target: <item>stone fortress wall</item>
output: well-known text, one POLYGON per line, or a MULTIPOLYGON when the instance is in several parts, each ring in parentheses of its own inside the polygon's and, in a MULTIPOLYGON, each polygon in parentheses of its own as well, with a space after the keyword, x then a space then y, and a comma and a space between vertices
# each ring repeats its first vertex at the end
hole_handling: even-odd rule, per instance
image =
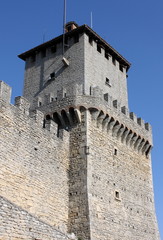
POLYGON ((0 174, 1 178, 0 182, 1 188, 1 225, 0 238, 5 240, 10 239, 51 239, 52 235, 56 239, 69 239, 66 235, 67 231, 68 211, 68 177, 67 173, 69 166, 69 133, 65 130, 57 138, 57 125, 53 122, 47 122, 43 125, 44 115, 39 111, 29 112, 29 102, 22 97, 16 98, 15 106, 9 103, 11 90, 6 84, 1 81, 0 86, 0 142, 1 146, 0 157, 0 174))
POLYGON ((0 239, 7 240, 25 239, 34 240, 52 239, 57 240, 63 239, 94 240, 159 240, 159 233, 155 214, 150 152, 152 148, 152 130, 150 124, 146 123, 132 112, 129 113, 127 93, 126 74, 130 64, 87 26, 82 26, 66 34, 65 58, 68 64, 63 60, 61 37, 54 39, 19 56, 26 61, 25 80, 23 97, 17 97, 14 105, 10 104, 11 88, 0 80, 0 136, 1 150, 0 154, 1 188, 1 213, 3 221, 0 239))
MULTIPOLYGON (((69 239, 68 233, 74 233, 86 239, 106 239, 110 238, 115 239, 139 239, 143 237, 145 231, 146 236, 144 239, 158 239, 157 224, 155 216, 150 160, 151 138, 151 127, 138 118, 133 119, 134 114, 125 113, 123 108, 118 108, 113 102, 111 106, 103 97, 99 97, 99 89, 94 89, 94 96, 66 97, 48 104, 49 114, 45 111, 43 103, 39 110, 29 111, 29 102, 23 97, 16 97, 14 106, 9 103, 11 89, 1 80, 0 84, 1 100, 1 142, 2 146, 1 157, 1 177, 2 194, 1 199, 3 220, 4 224, 1 233, 1 238, 7 240, 9 236, 21 239, 39 239, 69 239), (69 131, 58 129, 56 122, 56 115, 60 125, 67 126, 69 131), (98 108, 105 105, 105 112, 98 108), (140 138, 142 131, 145 138, 140 138), (137 237, 131 238, 135 232, 137 237), (92 105, 95 101, 98 107, 92 105), (105 225, 105 231, 100 227, 105 225), (131 133, 130 126, 134 126, 131 133), (142 127, 139 122, 143 123, 142 127)), ((62 97, 62 91, 57 94, 62 97)))

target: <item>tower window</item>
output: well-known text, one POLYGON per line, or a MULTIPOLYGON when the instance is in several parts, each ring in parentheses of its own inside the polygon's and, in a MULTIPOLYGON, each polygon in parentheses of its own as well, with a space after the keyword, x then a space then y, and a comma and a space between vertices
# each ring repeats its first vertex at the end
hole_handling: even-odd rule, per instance
POLYGON ((105 84, 109 86, 110 88, 111 86, 110 79, 108 78, 106 78, 105 84))
POLYGON ((50 74, 50 79, 55 78, 55 72, 54 72, 50 74))
POLYGON ((120 193, 117 191, 115 191, 115 199, 120 201, 120 193))
POLYGON ((117 150, 115 147, 114 151, 114 155, 117 156, 118 151, 117 150))
POLYGON ((97 50, 100 54, 101 52, 101 47, 98 43, 97 45, 97 50))

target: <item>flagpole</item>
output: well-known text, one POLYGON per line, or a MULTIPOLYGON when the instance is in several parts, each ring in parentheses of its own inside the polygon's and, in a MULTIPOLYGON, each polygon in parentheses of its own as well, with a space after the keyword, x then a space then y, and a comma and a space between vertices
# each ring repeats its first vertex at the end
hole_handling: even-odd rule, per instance
POLYGON ((67 4, 66 0, 64 0, 64 6, 63 19, 63 55, 64 57, 64 53, 65 41, 65 32, 66 18, 66 12, 67 4))

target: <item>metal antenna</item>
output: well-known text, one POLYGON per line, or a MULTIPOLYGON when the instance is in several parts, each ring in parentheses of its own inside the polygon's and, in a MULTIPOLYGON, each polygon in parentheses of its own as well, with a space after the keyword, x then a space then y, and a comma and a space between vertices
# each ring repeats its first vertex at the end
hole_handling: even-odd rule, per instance
POLYGON ((67 5, 66 4, 66 0, 64 0, 64 7, 63 20, 63 55, 64 57, 64 53, 65 41, 65 32, 66 18, 66 11, 67 5))
POLYGON ((93 15, 91 11, 91 28, 93 28, 93 15))

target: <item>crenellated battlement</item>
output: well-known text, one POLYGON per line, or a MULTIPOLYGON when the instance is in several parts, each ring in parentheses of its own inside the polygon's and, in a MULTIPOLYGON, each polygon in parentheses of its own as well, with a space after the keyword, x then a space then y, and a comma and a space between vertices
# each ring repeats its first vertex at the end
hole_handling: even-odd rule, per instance
POLYGON ((10 116, 12 119, 12 115, 16 116, 14 117, 16 121, 24 121, 24 125, 28 123, 31 127, 32 126, 37 123, 37 127, 41 130, 42 129, 43 131, 47 130, 46 134, 50 133, 52 137, 57 137, 57 140, 59 140, 58 138, 62 139, 68 134, 66 130, 62 129, 58 130, 58 124, 48 119, 45 120, 44 113, 37 109, 35 110, 31 110, 30 108, 30 104, 28 100, 21 96, 15 98, 15 103, 14 105, 10 104, 11 92, 11 87, 2 81, 0 81, 0 98, 1 108, 3 105, 3 112, 5 115, 5 109, 10 116))
MULTIPOLYGON (((134 113, 129 111, 126 107, 121 105, 117 100, 113 100, 107 93, 107 99, 106 96, 99 87, 94 87, 92 90, 91 95, 82 95, 82 86, 76 85, 71 91, 72 96, 70 96, 68 92, 65 96, 63 89, 59 90, 57 98, 53 101, 47 104, 47 94, 45 98, 41 98, 42 103, 41 106, 34 110, 30 110, 30 103, 25 98, 20 96, 15 98, 15 107, 21 110, 22 114, 28 116, 36 122, 42 127, 53 133, 57 136, 63 137, 63 131, 59 133, 58 128, 67 130, 77 124, 81 123, 81 115, 80 110, 82 106, 92 114, 92 120, 96 121, 98 127, 101 126, 102 130, 112 134, 115 137, 120 140, 128 146, 132 147, 139 152, 148 155, 152 147, 152 136, 151 127, 149 123, 145 123, 143 119, 137 117, 134 113), (45 104, 42 100, 46 99, 45 104), (79 95, 75 95, 78 93, 79 95)), ((11 93, 11 88, 7 85, 1 81, 1 99, 6 102, 9 102, 11 93)))

